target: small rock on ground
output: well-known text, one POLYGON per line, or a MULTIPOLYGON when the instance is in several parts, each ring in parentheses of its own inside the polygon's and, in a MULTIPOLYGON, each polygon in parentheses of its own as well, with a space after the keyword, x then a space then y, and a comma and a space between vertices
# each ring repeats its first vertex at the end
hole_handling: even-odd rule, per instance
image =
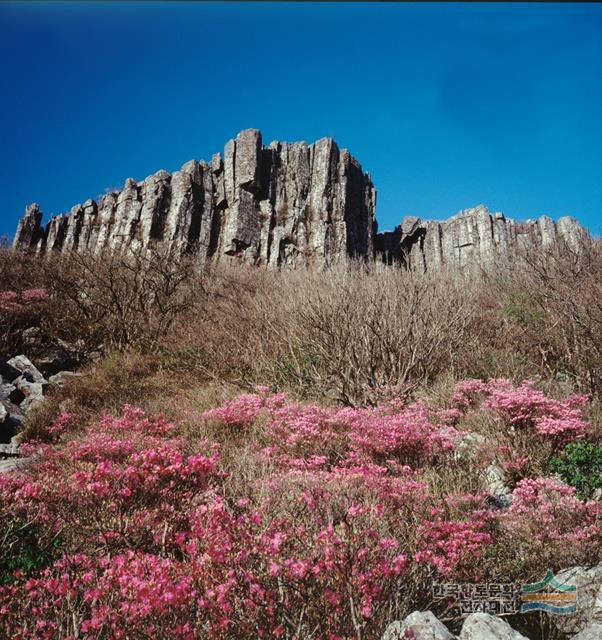
POLYGON ((453 640, 454 636, 449 631, 435 616, 431 611, 422 612, 416 611, 407 616, 403 621, 396 621, 390 624, 385 631, 382 640, 405 640, 409 637, 413 640, 453 640), (412 632, 412 635, 407 634, 408 630, 412 632))
POLYGON ((463 625, 459 638, 462 640, 527 640, 527 638, 514 629, 504 620, 485 613, 474 613, 467 617, 463 625))

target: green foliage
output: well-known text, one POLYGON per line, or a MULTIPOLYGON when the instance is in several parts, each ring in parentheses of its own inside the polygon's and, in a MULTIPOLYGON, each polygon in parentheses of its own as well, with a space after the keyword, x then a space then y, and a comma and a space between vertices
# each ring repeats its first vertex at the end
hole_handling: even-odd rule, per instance
POLYGON ((528 294, 513 291, 510 301, 505 304, 502 309, 502 316, 524 328, 541 329, 544 325, 545 315, 543 311, 535 305, 533 301, 528 294))
POLYGON ((25 523, 17 519, 12 519, 5 523, 0 534, 3 552, 0 562, 0 585, 13 583, 15 579, 14 573, 19 572, 23 576, 29 576, 52 563, 55 551, 61 546, 59 540, 54 538, 49 545, 45 545, 40 541, 38 528, 30 523, 25 523))
POLYGON ((552 471, 559 473, 563 480, 575 488, 580 498, 587 499, 592 497, 596 489, 602 489, 602 445, 591 442, 574 442, 567 445, 561 455, 551 459, 550 464, 552 471))

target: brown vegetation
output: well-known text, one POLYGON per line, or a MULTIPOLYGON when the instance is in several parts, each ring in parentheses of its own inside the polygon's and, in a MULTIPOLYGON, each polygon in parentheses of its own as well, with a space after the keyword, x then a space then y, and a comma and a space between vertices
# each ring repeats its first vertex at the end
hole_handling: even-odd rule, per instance
POLYGON ((227 381, 246 388, 257 382, 293 392, 300 397, 326 398, 351 405, 373 404, 384 394, 410 394, 442 377, 507 377, 515 380, 536 377, 543 384, 560 384, 599 396, 602 388, 602 243, 588 240, 577 252, 568 246, 526 254, 523 258, 468 272, 415 273, 398 268, 355 264, 325 270, 269 271, 236 264, 200 269, 187 257, 136 253, 108 256, 74 254, 44 261, 3 250, 0 256, 0 290, 47 289, 48 300, 19 314, 0 310, 5 331, 1 339, 0 352, 11 354, 21 350, 22 328, 39 325, 49 343, 64 340, 86 349, 131 350, 151 357, 154 366, 175 376, 179 371, 200 380, 227 381))

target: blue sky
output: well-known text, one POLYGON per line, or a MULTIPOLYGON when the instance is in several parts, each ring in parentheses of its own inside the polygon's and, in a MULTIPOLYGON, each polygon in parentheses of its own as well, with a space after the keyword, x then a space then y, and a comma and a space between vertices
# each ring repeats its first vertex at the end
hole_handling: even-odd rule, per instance
POLYGON ((12 234, 25 205, 36 200, 47 217, 122 184, 127 176, 142 179, 161 168, 174 171, 191 158, 208 159, 242 128, 261 128, 266 144, 273 139, 313 141, 327 135, 351 151, 371 174, 378 191, 377 215, 380 229, 391 228, 406 214, 441 219, 480 202, 518 219, 571 214, 597 234, 602 234, 602 4, 433 4, 138 3, 0 3, 0 182, 1 190, 0 235, 12 234))

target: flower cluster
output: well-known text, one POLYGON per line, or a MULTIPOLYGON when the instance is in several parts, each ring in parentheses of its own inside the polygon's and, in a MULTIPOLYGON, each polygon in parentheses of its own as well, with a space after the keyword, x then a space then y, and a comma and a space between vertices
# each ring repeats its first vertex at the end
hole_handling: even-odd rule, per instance
MULTIPOLYGON (((37 462, 21 474, 0 475, 0 520, 5 523, 4 552, 0 564, 0 635, 31 640, 62 638, 268 638, 314 637, 326 640, 380 637, 390 617, 392 604, 413 597, 434 573, 453 581, 486 579, 493 548, 527 548, 535 557, 546 544, 591 553, 601 542, 600 503, 579 501, 572 488, 550 478, 526 478, 517 483, 509 510, 491 509, 483 492, 457 493, 432 481, 455 461, 450 453, 461 435, 451 424, 484 404, 518 428, 535 431, 545 417, 566 418, 566 411, 580 411, 583 400, 577 397, 561 402, 540 396, 529 384, 514 389, 509 383, 469 381, 456 388, 453 410, 429 411, 425 403, 390 403, 367 409, 339 409, 299 403, 260 388, 199 416, 196 429, 126 406, 120 416, 105 415, 74 434, 69 430, 73 417, 63 413, 52 426, 54 445, 36 445, 37 462), (227 436, 220 445, 202 435, 211 432, 219 441, 220 429, 227 436)), ((512 462, 519 472, 527 462, 519 456, 512 462)))
POLYGON ((517 429, 529 429, 544 437, 557 442, 563 442, 583 436, 591 426, 583 417, 583 409, 589 400, 588 396, 576 394, 571 395, 563 400, 553 399, 534 387, 533 382, 525 381, 516 387, 507 379, 497 379, 489 382, 478 380, 469 380, 458 383, 454 389, 453 399, 459 409, 466 410, 480 407, 494 411, 499 416, 508 420, 511 426, 517 429))
POLYGON ((583 502, 577 497, 575 489, 553 478, 529 478, 519 482, 513 492, 511 505, 503 520, 509 528, 515 531, 523 530, 528 538, 547 545, 558 543, 563 545, 590 542, 600 544, 602 531, 600 524, 602 513, 602 505, 597 501, 583 502))
POLYGON ((4 291, 0 291, 0 310, 13 311, 20 311, 29 305, 44 301, 49 297, 46 289, 27 289, 19 292, 8 290, 4 291))
POLYGON ((217 409, 207 411, 203 417, 207 420, 218 420, 226 425, 242 428, 254 423, 260 416, 264 416, 266 448, 262 451, 283 465, 294 467, 310 467, 355 466, 359 464, 378 464, 383 465, 400 464, 425 465, 436 456, 452 449, 458 433, 451 427, 431 422, 426 404, 418 403, 400 408, 393 404, 372 408, 334 409, 311 404, 290 403, 284 394, 265 395, 256 393, 244 395, 217 409))

